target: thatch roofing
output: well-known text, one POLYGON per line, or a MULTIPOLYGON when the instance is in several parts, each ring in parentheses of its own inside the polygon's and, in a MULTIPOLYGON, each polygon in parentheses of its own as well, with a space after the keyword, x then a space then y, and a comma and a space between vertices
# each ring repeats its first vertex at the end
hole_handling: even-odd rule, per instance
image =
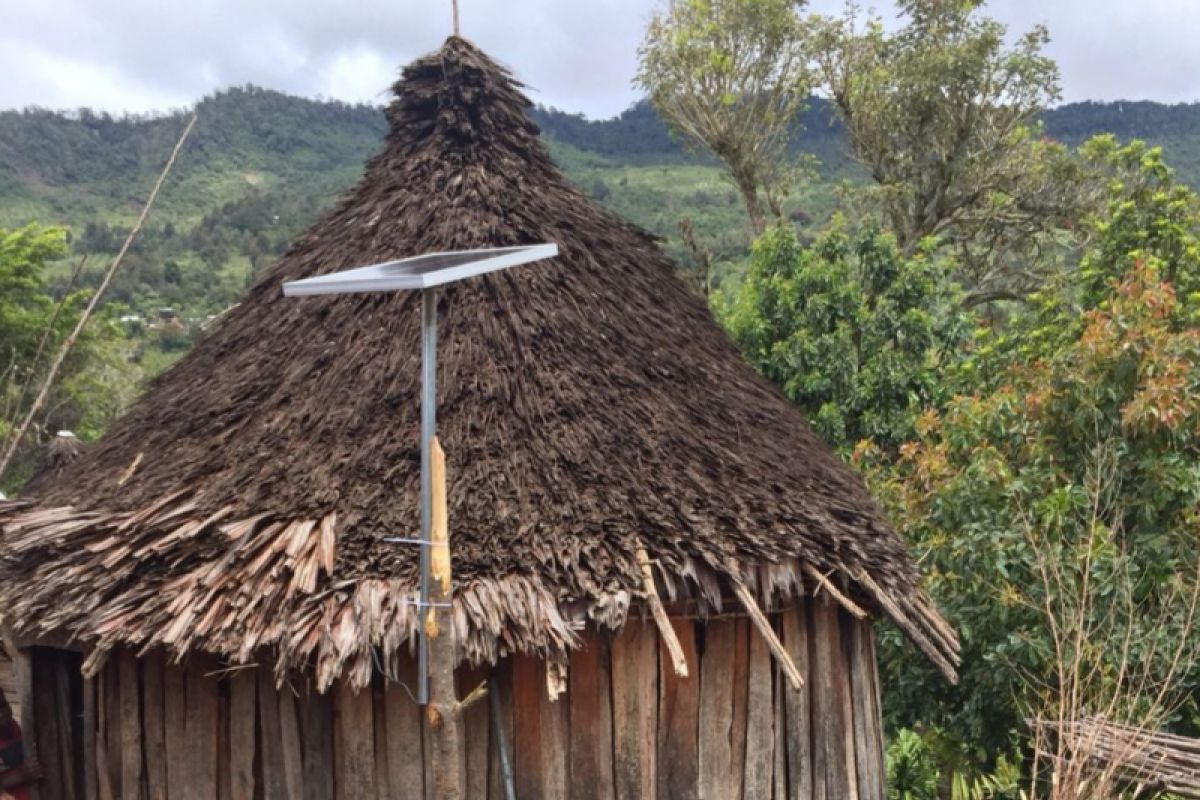
POLYGON ((25 485, 25 492, 36 493, 40 487, 46 486, 59 479, 67 467, 81 456, 86 449, 86 445, 70 430, 60 430, 53 438, 43 445, 38 454, 33 473, 25 485))
POLYGON ((34 500, 0 505, 6 575, 0 600, 26 635, 66 631, 103 652, 118 643, 217 652, 237 662, 272 650, 278 667, 313 666, 322 685, 345 673, 361 686, 378 656, 387 659, 415 631, 416 550, 380 540, 418 532, 419 299, 415 293, 284 299, 281 282, 429 251, 555 241, 562 255, 550 262, 478 278, 444 290, 440 311, 439 433, 447 451, 457 624, 464 658, 478 663, 515 650, 562 656, 584 622, 618 628, 643 589, 634 550, 643 542, 667 591, 701 613, 721 605, 723 576, 740 574, 767 603, 811 589, 818 573, 875 612, 886 611, 950 675, 958 644, 920 592, 914 565, 857 478, 810 432, 799 413, 743 360, 649 235, 596 206, 559 175, 525 112, 530 104, 508 73, 462 38, 405 67, 389 109, 390 133, 358 183, 108 433, 34 500))

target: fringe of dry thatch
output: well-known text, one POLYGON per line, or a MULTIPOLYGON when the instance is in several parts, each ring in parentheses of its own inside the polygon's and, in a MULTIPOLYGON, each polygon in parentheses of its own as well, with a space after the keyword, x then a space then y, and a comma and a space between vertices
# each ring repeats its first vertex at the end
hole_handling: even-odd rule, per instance
MULTIPOLYGON (((269 650, 276 654, 275 671, 281 677, 294 668, 311 669, 321 690, 344 676, 356 687, 368 685, 374 666, 391 675, 402 647, 413 643, 416 634, 415 587, 410 581, 376 578, 340 580, 336 574, 337 515, 287 523, 262 516, 230 521, 225 510, 197 519, 197 504, 176 494, 139 513, 112 518, 66 508, 41 509, 19 500, 0 504, 0 527, 7 566, 23 566, 36 592, 18 584, 0 593, 0 600, 22 634, 34 638, 69 631, 92 651, 84 669, 95 672, 112 648, 120 644, 149 649, 162 645, 180 659, 197 650, 220 655, 234 664, 251 663, 269 650), (165 575, 161 580, 144 580, 146 575, 165 575)), ((585 625, 618 630, 642 592, 616 591, 564 603, 535 575, 509 575, 455 584, 454 619, 462 660, 473 664, 490 663, 515 652, 534 652, 563 663, 585 625)), ((773 608, 795 596, 826 591, 837 603, 856 605, 810 565, 790 561, 758 568, 730 566, 727 573, 690 561, 680 574, 658 573, 668 600, 694 599, 697 614, 721 613, 728 602, 721 580, 734 574, 755 589, 762 606, 773 608)), ((923 596, 903 598, 867 594, 870 606, 885 608, 950 680, 954 680, 958 641, 923 596)))

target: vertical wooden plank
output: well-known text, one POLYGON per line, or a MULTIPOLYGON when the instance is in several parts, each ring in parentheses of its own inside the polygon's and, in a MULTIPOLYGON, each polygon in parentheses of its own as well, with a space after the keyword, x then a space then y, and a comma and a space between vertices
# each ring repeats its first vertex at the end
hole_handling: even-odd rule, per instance
POLYGON ((190 780, 189 791, 183 796, 199 800, 215 800, 217 795, 218 725, 219 688, 217 679, 207 674, 216 667, 210 658, 191 657, 185 670, 187 723, 186 730, 188 754, 191 766, 186 770, 190 780))
POLYGON ((190 758, 187 737, 187 717, 185 681, 185 670, 180 664, 168 663, 164 668, 163 696, 164 700, 164 727, 165 733, 168 797, 172 800, 189 797, 190 777, 188 773, 190 758))
POLYGON ((260 762, 264 800, 284 800, 288 797, 284 765, 279 705, 279 696, 270 670, 260 666, 256 671, 257 693, 259 708, 259 739, 261 743, 260 762))
POLYGON ((383 686, 373 683, 371 688, 372 698, 372 720, 375 744, 374 748, 376 796, 380 800, 391 800, 399 789, 393 789, 391 784, 388 761, 389 755, 386 716, 385 690, 383 686))
POLYGON ((851 780, 853 769, 851 762, 852 748, 847 749, 846 735, 850 721, 848 711, 848 681, 846 677, 837 608, 823 597, 810 601, 810 660, 812 696, 814 789, 823 788, 825 795, 813 794, 819 800, 857 800, 856 782, 851 780))
POLYGON ((84 794, 85 800, 99 800, 99 784, 97 776, 96 741, 97 719, 96 699, 97 681, 93 676, 83 680, 83 754, 84 794))
POLYGON ((302 795, 303 775, 302 748, 297 712, 297 700, 295 691, 290 684, 286 684, 278 692, 278 700, 283 771, 287 797, 291 800, 301 800, 302 795))
POLYGON ((23 732, 23 741, 36 747, 46 778, 40 784, 41 800, 62 800, 62 791, 65 771, 60 746, 60 741, 56 703, 55 673, 46 655, 42 651, 34 650, 29 653, 33 676, 33 701, 28 707, 34 714, 34 726, 28 734, 23 732))
MULTIPOLYGON (((493 681, 497 691, 501 713, 500 725, 503 729, 509 763, 513 764, 514 740, 515 740, 512 684, 512 659, 506 659, 493 667, 493 681)), ((488 800, 506 800, 504 780, 501 769, 501 760, 497 742, 493 739, 489 750, 488 800)))
POLYGON ((740 617, 736 620, 734 669, 733 678, 733 707, 731 737, 731 768, 730 783, 733 793, 729 795, 730 800, 742 800, 747 742, 746 734, 747 728, 749 689, 749 649, 751 636, 757 634, 748 618, 740 617))
POLYGON ((704 648, 700 663, 699 750, 700 778, 700 796, 706 800, 710 798, 729 798, 734 796, 731 779, 732 767, 733 685, 737 626, 731 619, 713 619, 706 624, 704 648))
POLYGON ((545 692, 542 665, 535 657, 517 654, 512 658, 512 696, 514 731, 513 744, 513 766, 516 795, 523 800, 542 800, 541 784, 539 779, 542 730, 538 711, 539 707, 538 693, 545 692))
POLYGON ((860 800, 856 770, 856 752, 851 685, 852 678, 850 666, 849 653, 851 643, 849 638, 850 632, 847 624, 852 618, 842 610, 840 606, 831 602, 834 624, 837 636, 837 648, 831 653, 836 684, 838 691, 837 699, 841 707, 838 715, 842 724, 842 750, 844 754, 844 771, 847 788, 847 797, 851 800, 860 800))
POLYGON ((885 775, 881 721, 881 710, 877 705, 877 667, 874 654, 872 626, 870 620, 854 620, 843 614, 843 630, 849 641, 848 655, 853 718, 854 752, 859 795, 862 800, 884 800, 885 788, 885 775))
POLYGON ((303 757, 303 781, 302 794, 303 800, 329 800, 334 797, 333 711, 331 695, 318 693, 311 681, 306 683, 301 696, 302 705, 303 757))
POLYGON ((542 747, 540 761, 542 773, 543 797, 549 800, 566 800, 568 795, 569 755, 571 736, 569 728, 569 703, 567 697, 563 695, 552 701, 548 692, 545 672, 546 666, 543 662, 543 675, 541 683, 541 690, 538 694, 539 714, 543 728, 541 740, 542 747))
POLYGON ((630 619, 612 641, 611 658, 614 734, 614 776, 617 800, 636 800, 653 797, 657 783, 656 771, 658 670, 658 635, 652 623, 630 619))
POLYGON ((218 800, 231 800, 232 792, 232 759, 231 728, 231 699, 228 678, 218 682, 218 735, 217 758, 217 784, 218 800))
POLYGON ((164 722, 164 655, 161 650, 154 650, 142 660, 143 708, 147 792, 150 800, 168 800, 166 737, 164 722))
POLYGON ((385 747, 389 785, 393 793, 393 800, 423 800, 425 795, 422 720, 421 710, 410 693, 411 688, 416 686, 416 663, 412 655, 405 653, 400 656, 397 668, 397 682, 387 683, 384 689, 384 710, 386 735, 383 743, 385 747))
POLYGON ((816 681, 811 672, 809 657, 808 620, 805 600, 797 598, 791 606, 783 610, 780 616, 780 625, 784 646, 806 681, 806 686, 799 690, 793 689, 790 683, 784 682, 783 690, 787 775, 788 784, 786 797, 790 800, 806 800, 825 796, 823 788, 818 792, 814 786, 811 695, 816 681))
MULTIPOLYGON (((574 800, 614 800, 613 757, 610 657, 608 639, 591 628, 582 635, 582 646, 571 653, 567 702, 572 739, 570 750, 570 797, 574 800)), ((502 793, 493 793, 494 797, 503 797, 502 793)))
POLYGON ((695 800, 700 797, 699 778, 700 763, 699 744, 700 662, 697 650, 694 620, 674 617, 670 622, 682 648, 690 673, 685 679, 676 675, 670 655, 665 645, 660 642, 659 674, 659 709, 657 747, 658 798, 665 800, 695 800))
MULTIPOLYGON (((488 767, 488 757, 490 741, 490 715, 488 698, 484 696, 465 709, 460 729, 462 733, 466 780, 465 797, 483 799, 487 798, 488 767)), ((486 667, 464 668, 460 674, 459 696, 464 697, 486 682, 490 669, 486 667)))
MULTIPOLYGON (((774 743, 773 776, 773 788, 772 797, 776 800, 788 800, 787 749, 787 730, 785 704, 786 679, 778 664, 772 662, 774 695, 773 701, 774 743)), ((775 615, 773 623, 782 642, 783 638, 782 626, 779 615, 775 615)))
POLYGON ((97 792, 100 800, 113 800, 116 794, 109 758, 109 719, 113 712, 111 708, 111 689, 107 675, 109 671, 106 667, 96 677, 97 697, 96 703, 97 711, 96 760, 95 769, 97 777, 97 792))
POLYGON ((255 728, 257 703, 256 691, 257 669, 239 669, 232 674, 229 683, 230 703, 229 726, 230 761, 230 800, 255 800, 255 781, 254 766, 256 746, 255 728))
POLYGON ((59 736, 58 748, 62 762, 63 782, 61 789, 61 797, 65 800, 77 800, 81 789, 78 785, 79 772, 78 767, 78 755, 75 750, 75 741, 77 713, 72 706, 72 693, 71 678, 68 669, 68 661, 74 658, 74 654, 63 652, 55 652, 52 657, 55 674, 56 708, 58 719, 57 725, 59 736))
POLYGON ((107 766, 112 787, 116 796, 123 798, 122 776, 123 772, 122 766, 121 707, 120 678, 118 664, 115 655, 108 660, 104 669, 107 693, 106 726, 105 736, 108 748, 107 753, 107 766))
POLYGON ((534 656, 517 655, 513 660, 514 752, 515 785, 517 796, 523 800, 558 800, 567 796, 568 751, 567 746, 568 704, 565 698, 553 703, 549 699, 546 686, 546 663, 534 656))
POLYGON ((123 648, 116 654, 120 685, 120 719, 122 760, 122 797, 132 800, 143 796, 143 763, 141 730, 140 683, 138 663, 132 652, 123 648))
POLYGON ((348 681, 344 679, 338 681, 335 690, 335 724, 334 729, 335 795, 342 800, 361 800, 376 796, 374 773, 375 766, 372 705, 370 688, 357 691, 351 688, 348 681))
POLYGON ((748 687, 747 720, 745 731, 745 758, 743 796, 746 800, 770 800, 772 796, 772 785, 775 739, 772 676, 772 657, 765 640, 756 630, 751 630, 748 646, 748 687))

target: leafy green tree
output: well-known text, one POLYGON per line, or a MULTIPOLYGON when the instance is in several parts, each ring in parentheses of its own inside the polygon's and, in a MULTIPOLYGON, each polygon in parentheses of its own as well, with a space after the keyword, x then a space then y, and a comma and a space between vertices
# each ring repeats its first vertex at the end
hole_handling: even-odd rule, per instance
POLYGON ((968 317, 959 307, 957 289, 947 282, 945 267, 922 252, 903 257, 891 237, 871 228, 852 238, 836 227, 807 248, 801 245, 789 225, 771 227, 753 246, 748 274, 736 293, 715 298, 718 315, 753 365, 775 382, 805 411, 820 434, 846 455, 863 439, 889 451, 913 436, 915 416, 927 407, 941 402, 943 394, 939 372, 942 359, 953 354, 968 332, 968 317))
POLYGON ((793 0, 671 0, 665 12, 653 16, 639 51, 640 65, 636 80, 649 94, 653 105, 670 126, 693 144, 709 151, 719 159, 742 198, 755 235, 766 229, 768 210, 776 219, 782 215, 780 201, 792 178, 787 153, 796 118, 811 90, 806 27, 798 12, 804 3, 793 0))
POLYGON ((820 18, 816 23, 815 48, 820 74, 846 130, 853 156, 865 167, 875 185, 869 194, 905 253, 913 253, 928 237, 956 249, 965 283, 981 292, 976 300, 1018 295, 1041 280, 1029 274, 1027 255, 1043 234, 1060 228, 1065 220, 1078 216, 1072 185, 1077 167, 1064 148, 1039 136, 1035 118, 1059 96, 1057 66, 1043 51, 1049 35, 1040 25, 1006 46, 1004 25, 980 14, 982 0, 900 0, 899 9, 907 24, 889 33, 878 16, 870 16, 862 27, 853 2, 843 18, 820 18))
MULTIPOLYGON (((53 297, 46 280, 46 264, 66 255, 65 230, 31 225, 12 231, 0 230, 0 443, 10 435, 17 420, 23 416, 59 343, 74 325, 87 297, 87 291, 76 291, 62 298, 53 297)), ((17 488, 29 471, 40 438, 66 427, 87 440, 99 434, 111 419, 123 409, 136 387, 139 372, 130 364, 124 336, 110 316, 94 318, 69 355, 43 416, 38 420, 37 437, 25 447, 22 457, 0 485, 6 492, 17 488)))
POLYGON ((1200 206, 1192 193, 1173 184, 1155 153, 1137 144, 1122 149, 1101 141, 1092 155, 1119 167, 1135 160, 1142 166, 1138 180, 1113 180, 1107 212, 1089 224, 1090 243, 1077 274, 1061 276, 1034 297, 1034 305, 1003 328, 981 329, 968 356, 944 377, 958 392, 949 402, 918 417, 915 440, 900 447, 899 459, 861 447, 856 459, 917 551, 932 591, 960 633, 965 651, 960 687, 942 687, 891 638, 883 659, 893 724, 926 723, 944 732, 964 762, 977 764, 1029 734, 1023 719, 1048 712, 1103 713, 1113 718, 1193 727, 1198 638, 1195 622, 1196 537, 1200 532, 1200 270, 1200 206))

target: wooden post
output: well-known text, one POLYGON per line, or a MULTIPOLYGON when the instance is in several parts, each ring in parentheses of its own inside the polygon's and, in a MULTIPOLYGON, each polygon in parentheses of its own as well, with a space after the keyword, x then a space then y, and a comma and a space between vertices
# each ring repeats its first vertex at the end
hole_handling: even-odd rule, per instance
POLYGON ((688 677, 688 664, 682 645, 673 628, 659 596, 654 580, 652 567, 645 548, 639 541, 636 547, 635 556, 643 575, 643 585, 646 598, 664 645, 670 655, 675 675, 682 677, 688 677))
POLYGON ((431 606, 425 610, 424 623, 429 655, 430 702, 426 708, 426 718, 431 732, 433 791, 433 800, 462 800, 465 781, 460 719, 454 676, 456 657, 452 613, 438 614, 443 605, 451 603, 451 564, 449 544, 445 456, 436 436, 430 442, 431 464, 430 587, 429 595, 431 606), (439 615, 445 621, 439 625, 439 615))

